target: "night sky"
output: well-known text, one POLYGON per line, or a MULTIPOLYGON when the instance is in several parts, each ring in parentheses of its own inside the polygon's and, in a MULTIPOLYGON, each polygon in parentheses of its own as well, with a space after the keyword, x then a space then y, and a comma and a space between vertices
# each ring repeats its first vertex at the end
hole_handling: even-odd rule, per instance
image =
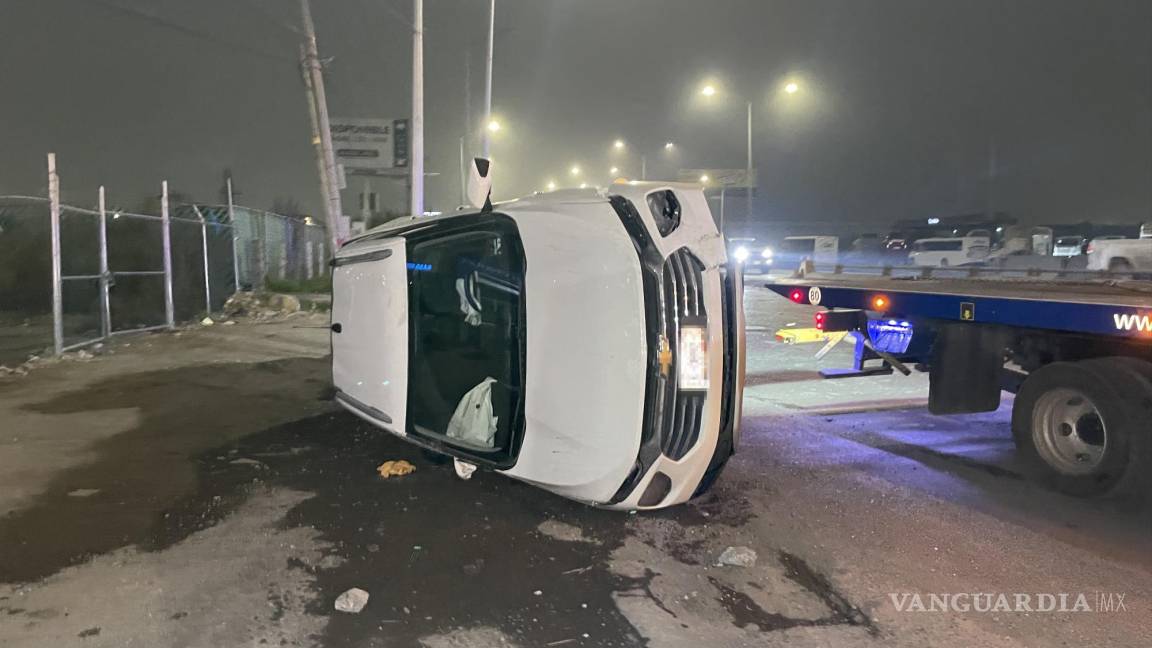
MULTIPOLYGON (((613 164, 636 176, 639 153, 649 154, 650 175, 667 176, 679 168, 744 166, 744 101, 754 103, 754 153, 761 180, 756 219, 767 228, 813 233, 835 227, 879 231, 895 220, 987 210, 990 157, 994 157, 993 207, 1030 223, 1152 221, 1152 1, 932 1, 918 0, 498 0, 494 109, 504 126, 493 145, 498 199, 541 189, 549 179, 570 185, 569 166, 579 163, 591 181, 604 182, 613 164), (700 105, 698 89, 706 78, 720 89, 710 106, 700 105), (613 160, 609 149, 617 137, 629 143, 625 156, 613 160), (675 140, 677 159, 664 159, 663 143, 675 140), (801 85, 795 96, 779 91, 789 79, 801 85)), ((0 193, 45 193, 44 152, 58 152, 66 202, 91 205, 102 182, 114 201, 136 205, 164 179, 199 201, 216 201, 224 168, 231 168, 245 204, 269 209, 276 198, 291 198, 318 213, 320 202, 297 58, 299 18, 297 0, 7 0, 0 28, 0 193)), ((410 2, 403 0, 312 0, 322 56, 332 58, 327 75, 330 111, 335 116, 407 118, 410 108, 410 2)), ((426 0, 426 130, 428 183, 428 208, 449 210, 460 200, 457 143, 465 128, 465 56, 472 58, 472 121, 480 128, 486 0, 426 0)), ((395 182, 389 199, 404 202, 395 182)), ((357 209, 349 193, 345 211, 357 209)))

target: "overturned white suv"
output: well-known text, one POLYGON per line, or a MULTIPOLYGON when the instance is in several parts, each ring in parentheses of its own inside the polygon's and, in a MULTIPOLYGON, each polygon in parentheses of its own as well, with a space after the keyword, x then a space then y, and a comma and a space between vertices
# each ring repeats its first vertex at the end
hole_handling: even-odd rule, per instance
POLYGON ((730 264, 702 192, 694 187, 653 183, 619 183, 605 190, 564 190, 443 216, 400 219, 345 243, 334 259, 332 326, 333 373, 337 402, 367 421, 410 442, 469 464, 490 468, 572 499, 610 508, 661 508, 686 501, 710 488, 738 443, 744 373, 744 331, 741 272, 730 264))

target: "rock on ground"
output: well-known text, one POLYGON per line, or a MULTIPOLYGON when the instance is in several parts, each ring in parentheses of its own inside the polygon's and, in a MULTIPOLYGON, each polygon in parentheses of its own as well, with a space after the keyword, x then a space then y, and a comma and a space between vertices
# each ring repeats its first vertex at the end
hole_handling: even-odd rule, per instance
POLYGON ((718 564, 724 566, 750 567, 755 565, 757 558, 757 553, 749 547, 743 546, 730 546, 722 552, 718 559, 718 564))
POLYGON ((369 593, 359 588, 351 588, 340 595, 335 602, 335 610, 350 613, 358 613, 362 611, 368 602, 369 597, 369 593))

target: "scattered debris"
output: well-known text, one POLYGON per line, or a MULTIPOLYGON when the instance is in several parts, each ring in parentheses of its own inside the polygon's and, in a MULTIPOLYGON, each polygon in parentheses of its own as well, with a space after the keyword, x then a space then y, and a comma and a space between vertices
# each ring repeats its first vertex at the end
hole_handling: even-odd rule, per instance
POLYGON ((453 460, 455 473, 461 480, 469 480, 477 468, 474 464, 467 463, 455 458, 453 460))
POLYGON ((486 561, 482 558, 479 558, 471 563, 465 564, 462 568, 465 574, 472 576, 479 574, 483 569, 486 561))
POLYGON ((81 638, 85 638, 99 635, 101 631, 101 627, 92 627, 94 628, 89 628, 80 632, 77 636, 81 638))
POLYGON ((569 524, 554 519, 550 519, 543 522, 537 526, 537 531, 554 539, 567 542, 578 542, 594 544, 599 544, 596 539, 585 536, 582 529, 580 527, 569 524))
POLYGON ((415 471, 415 466, 406 460, 391 460, 383 463, 377 469, 381 477, 387 479, 393 476, 403 476, 411 473, 415 471))
MULTIPOLYGON (((566 575, 577 574, 585 572, 593 568, 591 565, 583 567, 571 569, 566 571, 562 572, 562 575, 566 575)), ((586 607, 586 604, 583 606, 586 607)))
POLYGON ((100 492, 100 489, 86 488, 72 490, 66 494, 70 497, 89 497, 96 494, 100 492))
POLYGON ((726 566, 749 567, 754 566, 757 560, 757 553, 748 547, 744 546, 730 546, 722 552, 718 559, 718 566, 726 566))
POLYGON ((255 319, 265 319, 297 313, 302 309, 299 299, 292 295, 273 293, 237 292, 228 299, 222 309, 224 315, 230 317, 251 317, 255 319))
POLYGON ((200 323, 203 326, 211 326, 215 324, 215 321, 209 316, 207 316, 201 320, 200 323))
POLYGON ((266 468, 265 464, 259 461, 250 458, 246 458, 242 457, 242 458, 233 459, 228 463, 236 465, 248 465, 259 468, 266 468))
POLYGON ((369 593, 359 588, 354 587, 342 593, 335 601, 335 610, 348 613, 358 613, 363 610, 367 603, 369 598, 369 593))
POLYGON ((227 320, 222 323, 223 326, 231 326, 236 324, 237 323, 233 320, 227 320))
POLYGON ((536 596, 540 596, 543 594, 542 590, 536 590, 532 593, 536 596))
POLYGON ((329 570, 337 568, 346 562, 345 558, 341 556, 333 554, 329 554, 324 556, 316 565, 319 569, 329 570))

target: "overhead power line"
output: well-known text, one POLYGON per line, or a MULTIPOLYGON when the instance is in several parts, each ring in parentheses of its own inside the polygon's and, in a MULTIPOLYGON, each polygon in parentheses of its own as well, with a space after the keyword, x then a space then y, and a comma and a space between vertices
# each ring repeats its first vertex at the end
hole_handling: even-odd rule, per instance
POLYGON ((192 28, 137 9, 123 6, 108 0, 92 0, 92 2, 120 14, 124 15, 178 32, 188 37, 210 42, 264 58, 296 64, 298 60, 294 57, 266 51, 222 38, 213 33, 192 28))

